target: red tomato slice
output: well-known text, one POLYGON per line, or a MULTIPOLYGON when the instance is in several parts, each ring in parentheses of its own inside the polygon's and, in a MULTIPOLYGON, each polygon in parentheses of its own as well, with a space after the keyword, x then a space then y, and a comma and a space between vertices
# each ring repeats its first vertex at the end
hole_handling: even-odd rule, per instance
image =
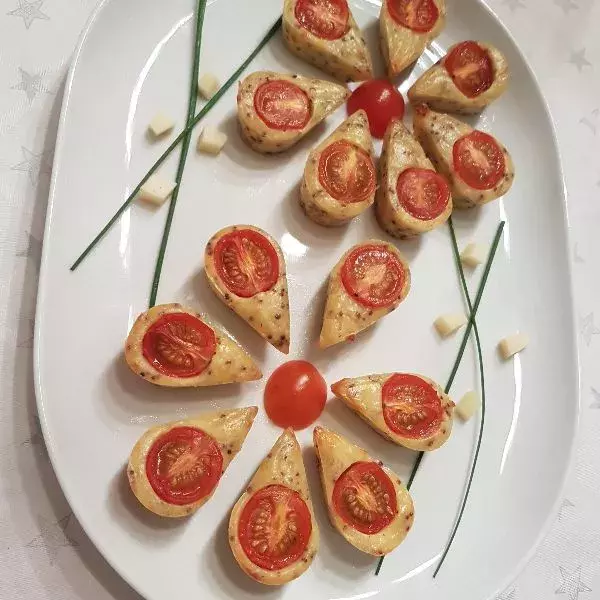
POLYGON ((311 118, 311 102, 308 96, 299 86, 283 80, 272 80, 261 84, 257 89, 254 96, 254 107, 261 120, 270 128, 280 130, 302 130, 311 118))
POLYGON ((466 184, 475 189, 482 190, 492 189, 498 184, 505 174, 505 161, 502 149, 493 137, 483 132, 477 130, 455 141, 453 148, 453 166, 458 175, 466 184))
POLYGON ((366 110, 371 133, 374 137, 383 138, 387 127, 393 118, 403 119, 405 108, 403 96, 389 81, 381 79, 373 79, 363 83, 353 91, 347 103, 347 111, 349 115, 360 109, 366 110))
POLYGON ((172 377, 184 378, 197 376, 203 372, 212 360, 216 350, 216 339, 214 331, 208 326, 196 317, 187 313, 168 313, 157 319, 149 328, 144 336, 142 343, 142 352, 144 357, 156 370, 165 375, 172 377))
POLYGON ((217 273, 229 291, 241 297, 247 298, 269 290, 274 286, 279 277, 279 260, 276 250, 268 239, 258 232, 248 229, 237 229, 220 238, 214 248, 214 260, 217 273))
POLYGON ((308 545, 312 530, 312 519, 306 503, 296 491, 282 485, 269 485, 255 492, 245 505, 239 518, 238 534, 241 545, 247 557, 257 566, 270 571, 282 569, 299 560, 308 545))
POLYGON ((439 17, 439 11, 436 4, 433 0, 388 0, 388 10, 393 20, 400 25, 419 33, 425 33, 430 31, 435 25, 439 17))
POLYGON ((295 9, 295 17, 300 25, 314 35, 320 38, 330 40, 338 39, 346 33, 348 25, 349 12, 348 5, 346 0, 298 0, 295 9))
POLYGON ((270 419, 277 425, 283 428, 292 427, 297 430, 306 428, 318 418, 323 410, 327 397, 327 386, 319 371, 309 362, 301 360, 294 360, 279 366, 271 375, 266 385, 264 395, 265 410, 270 419))
POLYGON ((428 437, 439 429, 443 416, 443 410, 441 402, 436 390, 424 380, 414 375, 408 374, 393 374, 385 383, 382 389, 382 405, 384 420, 390 429, 400 436, 412 439, 428 437))
POLYGON ((148 453, 146 461, 146 475, 154 491, 161 499, 169 504, 184 505, 196 502, 210 494, 219 482, 222 472, 223 457, 216 440, 202 430, 184 426, 171 429, 154 441, 148 453))
POLYGON ((491 87, 494 79, 493 64, 487 51, 474 41, 465 41, 455 46, 451 52, 445 57, 443 64, 457 87, 464 95, 470 98, 476 97, 491 87))
POLYGON ((366 534, 376 534, 389 525, 398 513, 396 491, 390 478, 376 462, 355 462, 341 474, 335 483, 333 493, 333 504, 336 511, 343 521, 355 529, 366 534))
POLYGON ((357 302, 368 307, 379 308, 389 306, 401 296, 406 277, 404 268, 397 256, 390 251, 384 245, 362 245, 352 251, 346 259, 341 269, 341 280, 348 294, 357 302))
POLYGON ((450 189, 444 178, 431 169, 413 168, 407 168, 398 176, 396 188, 398 201, 403 208, 414 217, 421 220, 432 220, 439 216, 446 208, 450 199, 450 189))
POLYGON ((340 140, 326 147, 320 155, 318 170, 319 181, 328 194, 343 204, 349 204, 364 201, 373 194, 376 184, 376 174, 373 162, 369 154, 362 149, 344 140, 340 140))

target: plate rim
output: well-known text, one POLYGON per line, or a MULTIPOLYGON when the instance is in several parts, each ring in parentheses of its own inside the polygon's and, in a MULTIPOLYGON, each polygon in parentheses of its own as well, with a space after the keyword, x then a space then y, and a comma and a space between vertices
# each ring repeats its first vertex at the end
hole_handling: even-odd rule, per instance
MULTIPOLYGON (((524 52, 497 12, 488 5, 487 0, 475 0, 497 24, 522 61, 543 107, 545 116, 550 126, 560 187, 562 226, 567 251, 566 276, 568 283, 567 299, 570 317, 570 355, 573 361, 575 390, 573 422, 573 430, 570 436, 567 465, 558 486, 557 496, 535 540, 513 570, 501 583, 490 599, 507 589, 524 570, 549 534, 564 497, 564 493, 574 466, 574 455, 580 439, 581 403, 581 360, 577 335, 577 321, 575 308, 573 268, 570 252, 572 245, 572 235, 569 214, 569 195, 564 172, 563 163, 555 121, 537 76, 524 52)), ((83 48, 101 13, 112 0, 100 0, 88 18, 74 50, 65 83, 57 131, 48 197, 37 291, 33 346, 33 371, 36 408, 45 444, 54 474, 73 513, 90 541, 103 558, 124 582, 136 593, 144 597, 141 591, 131 581, 125 571, 112 561, 103 544, 88 531, 78 511, 72 504, 63 482, 63 478, 55 464, 56 457, 51 433, 46 420, 45 405, 42 399, 41 362, 41 350, 42 308, 48 268, 49 245, 45 243, 51 227, 56 188, 65 141, 65 126, 73 82, 83 48)))

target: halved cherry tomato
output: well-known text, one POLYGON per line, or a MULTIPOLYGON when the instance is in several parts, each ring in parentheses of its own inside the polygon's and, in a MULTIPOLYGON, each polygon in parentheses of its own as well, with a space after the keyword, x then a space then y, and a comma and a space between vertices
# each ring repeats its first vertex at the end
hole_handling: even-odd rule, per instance
POLYGON ((365 110, 367 114, 371 133, 374 137, 383 138, 388 125, 393 118, 403 119, 405 109, 405 103, 402 95, 389 81, 381 79, 373 79, 363 83, 353 91, 347 103, 347 111, 349 116, 360 109, 365 110))
POLYGON ((398 513, 396 491, 390 478, 376 462, 355 462, 342 473, 335 483, 333 493, 333 504, 336 511, 343 521, 355 529, 366 534, 376 534, 389 525, 398 513))
POLYGON ((379 308, 389 306, 401 296, 406 278, 404 267, 396 255, 382 245, 369 244, 358 247, 349 254, 341 268, 341 280, 348 294, 357 302, 368 307, 379 308))
POLYGON ((142 352, 144 357, 156 370, 165 375, 172 377, 184 378, 197 376, 203 372, 209 364, 216 350, 216 339, 214 331, 207 325, 196 317, 187 313, 167 313, 156 320, 149 328, 144 336, 142 343, 142 352))
POLYGON ((457 140, 453 146, 453 163, 454 169, 463 181, 472 188, 480 190, 486 190, 494 188, 504 176, 506 166, 503 152, 499 145, 493 137, 483 132, 477 130, 457 140))
POLYGON ((347 29, 349 14, 348 4, 346 0, 298 0, 295 9, 295 17, 300 25, 314 35, 320 38, 330 40, 338 39, 343 36, 347 29))
POLYGON ((364 201, 374 192, 376 184, 376 174, 373 161, 366 151, 344 140, 340 140, 326 147, 320 155, 318 169, 319 181, 328 194, 343 204, 347 204, 364 201))
POLYGON ((435 25, 439 17, 439 11, 436 4, 433 0, 387 0, 388 10, 393 20, 402 26, 419 33, 425 33, 430 31, 435 25))
POLYGON ((238 527, 238 535, 242 548, 249 559, 258 566, 267 570, 278 570, 293 564, 302 556, 309 542, 312 530, 312 519, 306 503, 297 492, 285 486, 273 484, 262 488, 255 492, 245 505, 240 516, 238 527))
POLYGON ((173 428, 154 441, 148 453, 146 461, 146 474, 155 493, 164 501, 171 504, 182 505, 193 503, 210 494, 219 482, 222 472, 223 457, 216 440, 202 430, 191 427, 183 426, 173 428))
POLYGON ((396 188, 398 201, 403 208, 415 218, 423 220, 432 220, 439 216, 446 208, 450 199, 450 189, 444 178, 431 169, 413 168, 407 168, 398 176, 396 188))
POLYGON ((457 87, 466 97, 473 98, 479 95, 491 87, 494 77, 493 64, 487 51, 474 41, 466 41, 456 45, 453 49, 444 59, 443 64, 457 87))
POLYGON ((299 86, 283 80, 272 80, 261 84, 257 89, 254 96, 254 108, 261 119, 269 128, 280 130, 302 130, 311 118, 311 102, 308 96, 299 86))
POLYGON ((276 250, 268 239, 259 232, 249 229, 236 229, 220 238, 214 248, 214 259, 217 272, 227 289, 238 296, 247 298, 269 290, 274 286, 279 277, 279 260, 276 250))
POLYGON ((327 396, 327 386, 319 371, 309 362, 301 360, 294 360, 283 364, 276 369, 269 378, 265 388, 264 397, 265 409, 270 419, 277 425, 283 428, 292 427, 297 430, 306 428, 318 418, 323 410, 327 396))
POLYGON ((412 374, 393 374, 385 383, 382 389, 382 406, 384 419, 389 428, 397 434, 407 438, 414 439, 427 437, 436 432, 442 422, 443 410, 440 398, 434 388, 424 380, 412 374))

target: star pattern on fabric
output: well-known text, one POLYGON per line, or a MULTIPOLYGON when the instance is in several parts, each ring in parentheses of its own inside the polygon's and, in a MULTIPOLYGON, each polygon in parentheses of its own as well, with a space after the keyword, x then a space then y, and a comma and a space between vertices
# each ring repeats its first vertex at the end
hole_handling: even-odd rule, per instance
POLYGON ((555 594, 567 594, 569 600, 579 600, 580 593, 591 592, 591 588, 582 582, 581 577, 581 566, 573 571, 567 571, 564 567, 559 567, 562 582, 559 588, 555 592, 555 594))
POLYGON ((575 507, 575 504, 571 501, 569 499, 565 498, 562 502, 560 509, 559 508, 558 520, 561 521, 564 516, 567 509, 575 507))
POLYGON ((22 146, 21 148, 23 156, 23 160, 10 168, 14 171, 20 172, 28 174, 31 183, 34 185, 38 182, 40 174, 49 174, 51 170, 49 156, 45 153, 41 153, 37 154, 22 146))
POLYGON ((563 9, 564 13, 567 14, 572 10, 579 10, 579 5, 573 0, 554 0, 554 4, 563 9))
POLYGON ((600 329, 595 326, 594 319, 594 313, 592 312, 580 320, 580 331, 583 338, 587 346, 589 346, 594 335, 600 334, 600 329))
POLYGON ((597 128, 596 125, 592 120, 587 117, 582 117, 579 122, 583 125, 587 127, 592 133, 595 136, 597 132, 597 128))
POLYGON ((25 440, 21 443, 21 446, 27 446, 32 447, 39 451, 48 461, 49 459, 39 419, 37 416, 35 416, 30 437, 25 440))
POLYGON ((592 386, 591 391, 592 395, 594 399, 594 400, 590 406, 591 409, 600 409, 600 392, 594 388, 592 386))
POLYGON ((584 47, 580 50, 576 51, 572 51, 569 59, 569 63, 573 64, 577 68, 579 72, 583 72, 585 67, 591 67, 592 63, 588 61, 585 55, 586 51, 584 47))
POLYGON ((33 348, 34 327, 34 323, 35 323, 33 318, 24 318, 26 319, 21 319, 19 329, 20 330, 17 339, 17 348, 33 348))
POLYGON ((18 6, 17 8, 7 13, 8 15, 22 18, 26 29, 29 29, 32 23, 36 20, 48 20, 51 18, 40 10, 45 0, 36 0, 32 1, 24 0, 17 0, 18 6))
POLYGON ((509 8, 511 12, 514 12, 520 8, 526 8, 526 6, 523 0, 503 0, 503 4, 509 8))
POLYGON ((29 548, 41 548, 47 551, 51 564, 53 564, 62 548, 69 547, 77 547, 79 544, 69 536, 67 530, 73 517, 72 513, 58 520, 42 526, 39 535, 35 536, 26 546, 29 548))
POLYGON ((30 232, 28 235, 27 245, 26 248, 17 253, 17 257, 25 257, 32 260, 38 268, 41 260, 42 242, 35 237, 30 232))
POLYGON ((516 600, 517 596, 516 595, 516 588, 512 588, 503 592, 496 597, 496 600, 516 600))
POLYGON ((23 91, 27 97, 28 100, 31 104, 35 98, 40 94, 45 93, 49 91, 43 82, 41 74, 32 74, 19 67, 19 72, 21 81, 10 89, 23 91))

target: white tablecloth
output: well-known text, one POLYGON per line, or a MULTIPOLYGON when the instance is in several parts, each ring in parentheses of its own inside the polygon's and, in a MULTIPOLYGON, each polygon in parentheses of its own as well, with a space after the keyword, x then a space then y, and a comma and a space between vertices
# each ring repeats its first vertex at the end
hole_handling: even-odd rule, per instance
MULTIPOLYGON (((79 526, 61 492, 45 451, 36 416, 32 369, 32 337, 37 282, 52 156, 65 76, 76 41, 97 0, 2 0, 0 4, 0 503, 0 599, 103 600, 130 600, 138 597, 103 560, 79 526)), ((499 597, 505 600, 589 600, 600 596, 600 322, 600 222, 600 2, 592 0, 491 0, 491 6, 511 31, 532 64, 548 100, 557 128, 568 190, 574 281, 582 374, 582 406, 580 434, 575 459, 560 512, 549 535, 518 580, 499 597)))

